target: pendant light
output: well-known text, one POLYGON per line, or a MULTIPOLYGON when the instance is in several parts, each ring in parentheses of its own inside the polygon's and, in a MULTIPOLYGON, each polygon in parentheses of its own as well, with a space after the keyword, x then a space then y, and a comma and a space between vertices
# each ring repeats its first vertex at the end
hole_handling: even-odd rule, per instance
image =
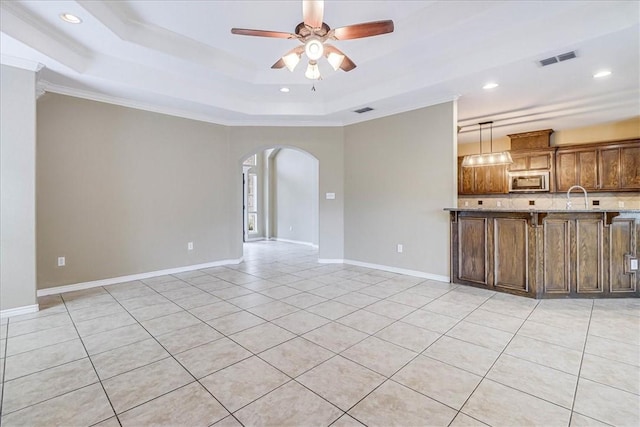
POLYGON ((485 122, 479 123, 480 129, 480 154, 472 155, 468 155, 463 158, 462 167, 473 167, 488 166, 512 164, 513 161, 509 151, 498 152, 494 153, 492 145, 492 129, 493 121, 489 121, 485 122), (482 153, 482 125, 490 125, 490 153, 482 153))

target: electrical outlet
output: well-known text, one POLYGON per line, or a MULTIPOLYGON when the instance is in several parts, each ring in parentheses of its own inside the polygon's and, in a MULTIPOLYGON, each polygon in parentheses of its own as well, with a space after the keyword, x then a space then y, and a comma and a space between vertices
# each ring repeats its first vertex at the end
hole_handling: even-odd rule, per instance
POLYGON ((624 208, 625 206, 625 202, 623 201, 619 201, 618 203, 618 207, 620 208, 624 208))
POLYGON ((290 226, 289 229, 289 231, 293 231, 293 226, 290 226))
POLYGON ((397 247, 397 252, 399 253, 403 253, 403 246, 402 244, 398 244, 397 247))
POLYGON ((188 242, 187 248, 188 250, 192 250, 194 249, 193 242, 188 242))
POLYGON ((501 201, 497 201, 497 207, 502 207, 502 202, 501 201))
POLYGON ((62 267, 66 265, 66 261, 65 257, 58 257, 57 260, 57 265, 58 267, 62 267))
POLYGON ((465 207, 468 207, 469 206, 469 202, 467 201, 465 201, 464 204, 465 207))

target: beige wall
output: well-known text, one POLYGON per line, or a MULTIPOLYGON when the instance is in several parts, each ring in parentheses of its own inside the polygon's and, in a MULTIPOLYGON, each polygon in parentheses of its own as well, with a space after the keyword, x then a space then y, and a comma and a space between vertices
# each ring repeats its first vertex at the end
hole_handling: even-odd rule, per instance
POLYGON ((59 95, 47 94, 38 101, 37 184, 37 230, 38 288, 44 288, 241 257, 241 252, 234 252, 233 239, 241 239, 241 227, 230 228, 231 215, 241 216, 228 207, 232 196, 235 163, 230 161, 228 130, 221 126, 59 95), (66 267, 56 267, 57 256, 66 256, 66 267), (187 251, 188 241, 194 242, 194 251, 187 251))
POLYGON ((272 187, 274 202, 272 213, 275 221, 275 238, 318 245, 318 204, 319 200, 318 187, 318 161, 310 155, 291 149, 283 149, 278 151, 273 163, 275 180, 272 187))
POLYGON ((640 116, 627 120, 574 129, 560 130, 555 131, 551 136, 551 145, 556 146, 572 144, 590 143, 625 139, 636 138, 640 138, 640 116))
POLYGON ((449 228, 448 215, 442 209, 456 204, 455 172, 456 168, 456 107, 454 101, 401 114, 345 127, 345 259, 417 271, 438 276, 449 276, 449 228), (397 253, 396 244, 404 244, 404 253, 397 253))
POLYGON ((319 202, 320 257, 343 258, 343 128, 268 128, 246 127, 232 128, 54 94, 47 94, 38 101, 37 182, 37 241, 38 289, 46 288, 242 257, 242 159, 270 147, 296 147, 307 151, 319 160, 319 191, 337 193, 337 200, 319 202), (57 268, 56 259, 65 255, 67 266, 57 268), (187 251, 188 241, 194 242, 194 251, 187 251))
POLYGON ((35 214, 35 189, 36 107, 35 72, 1 65, 0 74, 0 102, 0 232, 0 311, 36 305, 35 253, 36 249, 35 214))

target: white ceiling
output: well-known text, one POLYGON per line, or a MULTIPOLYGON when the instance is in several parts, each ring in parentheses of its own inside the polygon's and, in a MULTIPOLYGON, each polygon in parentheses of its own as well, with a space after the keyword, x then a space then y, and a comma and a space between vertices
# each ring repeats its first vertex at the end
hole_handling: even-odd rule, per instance
POLYGON ((333 71, 324 59, 320 63, 323 79, 314 83, 317 91, 311 91, 313 82, 305 78, 303 62, 294 72, 269 68, 286 52, 300 43, 295 40, 277 39, 231 35, 230 28, 235 27, 291 32, 302 19, 301 1, 151 1, 1 1, 1 63, 12 65, 40 63, 39 84, 46 90, 229 125, 341 126, 435 104, 457 98, 461 142, 478 141, 478 122, 494 120, 494 139, 509 133, 549 128, 567 129, 629 118, 640 115, 640 1, 325 1, 324 21, 332 28, 369 21, 392 19, 396 28, 392 34, 333 43, 358 65, 352 72, 333 71), (536 61, 575 49, 578 58, 542 68, 536 61), (82 25, 64 23, 58 15, 68 11, 82 18, 82 25), (609 68, 614 74, 596 81, 593 73, 609 68), (360 116, 352 111, 367 105, 375 110, 360 116), (481 87, 490 80, 501 85, 489 91, 481 87), (284 86, 291 88, 285 95, 278 90, 284 86))

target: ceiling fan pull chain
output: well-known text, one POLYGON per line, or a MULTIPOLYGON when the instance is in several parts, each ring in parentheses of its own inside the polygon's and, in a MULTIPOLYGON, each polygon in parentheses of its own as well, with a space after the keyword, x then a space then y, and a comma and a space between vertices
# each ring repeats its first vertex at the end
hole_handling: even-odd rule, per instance
POLYGON ((315 92, 316 91, 315 84, 313 84, 311 90, 313 92, 315 92))

